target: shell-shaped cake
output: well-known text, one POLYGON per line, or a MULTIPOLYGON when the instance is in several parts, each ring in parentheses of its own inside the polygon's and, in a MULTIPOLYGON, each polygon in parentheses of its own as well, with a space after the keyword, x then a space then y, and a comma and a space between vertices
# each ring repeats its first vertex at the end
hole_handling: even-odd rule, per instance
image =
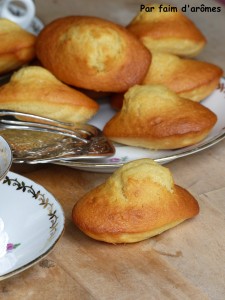
POLYGON ((111 243, 131 243, 141 241, 151 237, 157 235, 198 214, 199 208, 197 201, 188 191, 175 184, 171 172, 166 168, 149 159, 140 159, 126 164, 121 167, 102 184, 93 189, 85 195, 75 204, 72 214, 73 222, 86 234, 94 239, 111 243))
POLYGON ((95 91, 112 92, 126 91, 131 86, 142 81, 148 70, 151 60, 151 54, 136 37, 125 28, 112 22, 95 17, 81 16, 71 16, 58 19, 47 25, 38 36, 36 46, 36 53, 43 66, 50 70, 54 75, 62 81, 70 85, 77 87, 95 91))
POLYGON ((143 10, 139 12, 127 27, 134 35, 138 37, 149 50, 155 50, 162 52, 172 53, 181 56, 194 57, 200 53, 206 44, 206 39, 202 33, 191 20, 178 9, 174 10, 169 9, 171 6, 167 4, 153 4, 145 5, 150 11, 143 10))
POLYGON ((29 62, 35 57, 35 46, 36 36, 26 31, 15 23, 7 19, 0 18, 0 39, 1 43, 0 50, 0 74, 6 73, 16 69, 29 62))
POLYGON ((181 97, 169 89, 162 85, 136 85, 128 90, 124 97, 122 109, 110 120, 106 124, 103 131, 108 138, 115 142, 133 146, 137 146, 152 149, 175 149, 191 145, 201 141, 206 137, 217 121, 216 115, 210 110, 199 103, 181 97))
POLYGON ((92 117, 97 112, 99 107, 96 102, 82 93, 68 86, 60 81, 52 74, 44 68, 39 66, 29 66, 21 69, 12 75, 10 82, 0 87, 0 109, 7 109, 29 113, 38 115, 66 122, 79 123, 84 123, 92 117))

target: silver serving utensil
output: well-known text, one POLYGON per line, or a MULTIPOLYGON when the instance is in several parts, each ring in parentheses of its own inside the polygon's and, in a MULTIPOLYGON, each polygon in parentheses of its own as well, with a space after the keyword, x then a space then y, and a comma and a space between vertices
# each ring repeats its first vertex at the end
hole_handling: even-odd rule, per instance
POLYGON ((8 141, 12 148, 13 154, 13 162, 22 163, 30 163, 30 164, 54 162, 62 159, 69 160, 100 158, 111 156, 115 153, 115 149, 111 142, 106 138, 98 128, 92 125, 84 124, 72 124, 50 119, 32 114, 19 112, 8 110, 0 110, 0 127, 1 135, 8 141))

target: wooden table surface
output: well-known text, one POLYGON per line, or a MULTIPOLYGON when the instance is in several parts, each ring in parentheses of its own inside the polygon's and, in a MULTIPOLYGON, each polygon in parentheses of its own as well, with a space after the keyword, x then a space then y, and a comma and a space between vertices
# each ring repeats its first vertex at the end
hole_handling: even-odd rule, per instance
MULTIPOLYGON (((64 234, 50 254, 34 266, 15 276, 0 282, 0 299, 43 299, 124 299, 128 300, 135 299, 211 299, 220 300, 225 299, 225 140, 211 148, 197 154, 177 160, 167 164, 174 176, 175 182, 187 189, 198 199, 200 207, 200 214, 192 220, 187 221, 172 229, 160 235, 139 243, 127 245, 110 245, 90 239, 78 230, 73 224, 71 218, 71 211, 76 201, 90 189, 106 180, 111 174, 86 172, 59 166, 47 165, 29 168, 16 165, 11 169, 41 184, 53 194, 61 204, 64 210, 66 219, 64 234)), ((98 0, 79 0, 75 1, 69 0, 36 0, 37 14, 46 24, 52 20, 61 16, 75 14, 100 16, 125 25, 135 15, 143 1, 135 0, 108 1, 98 0)), ((225 71, 225 8, 219 13, 188 13, 190 17, 204 33, 208 40, 208 44, 199 58, 220 65, 225 71)), ((170 3, 179 7, 187 3, 193 6, 201 5, 202 1, 190 0, 182 1, 170 1, 170 3)), ((203 4, 218 6, 223 5, 213 1, 206 0, 203 4)))

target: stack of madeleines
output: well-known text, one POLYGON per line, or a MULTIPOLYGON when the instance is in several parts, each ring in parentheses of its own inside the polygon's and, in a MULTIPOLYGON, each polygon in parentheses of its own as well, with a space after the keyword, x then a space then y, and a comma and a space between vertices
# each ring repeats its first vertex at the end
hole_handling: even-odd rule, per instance
MULTIPOLYGON (((0 34, 1 38, 0 57, 0 75, 24 66, 11 76, 10 82, 0 87, 0 108, 28 112, 63 121, 85 123, 97 113, 99 106, 94 97, 104 94, 110 95, 111 104, 118 112, 104 127, 104 134, 113 141, 128 145, 153 149, 174 149, 194 144, 205 138, 217 121, 216 115, 199 102, 205 98, 216 88, 223 73, 219 67, 212 64, 194 59, 203 49, 207 40, 193 22, 180 12, 159 12, 159 4, 149 4, 153 9, 149 12, 141 12, 125 27, 103 19, 87 16, 71 16, 57 19, 46 26, 37 37, 27 33, 12 22, 0 18, 0 34), (27 66, 36 57, 39 61, 27 66)), ((115 172, 105 183, 90 191, 75 204, 72 214, 74 223, 85 233, 95 239, 111 243, 131 243, 146 239, 162 232, 198 214, 199 208, 197 201, 188 191, 174 184, 170 171, 149 159, 140 159, 126 164, 115 172)))
POLYGON ((36 38, 8 20, 0 19, 0 34, 4 43, 0 50, 0 74, 17 68, 31 61, 36 56, 38 63, 31 66, 25 66, 13 75, 10 82, 0 88, 0 108, 16 110, 33 113, 63 121, 85 123, 97 113, 99 106, 93 95, 107 94, 111 96, 111 105, 119 112, 104 126, 104 134, 113 141, 129 145, 154 149, 174 149, 194 144, 205 138, 215 124, 217 119, 214 113, 202 106, 199 102, 212 93, 217 86, 223 72, 220 68, 210 63, 196 60, 192 58, 200 53, 206 44, 206 39, 193 22, 180 12, 159 12, 159 4, 150 4, 154 9, 150 12, 142 11, 125 27, 100 18, 88 16, 70 16, 57 19, 45 26, 36 38))

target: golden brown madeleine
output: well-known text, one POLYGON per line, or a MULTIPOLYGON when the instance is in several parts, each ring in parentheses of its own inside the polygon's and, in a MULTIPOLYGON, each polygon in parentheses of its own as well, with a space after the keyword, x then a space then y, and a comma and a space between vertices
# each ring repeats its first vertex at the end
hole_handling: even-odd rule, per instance
POLYGON ((106 20, 94 17, 78 16, 71 16, 58 19, 47 25, 39 35, 37 39, 36 48, 37 55, 44 67, 48 69, 58 78, 66 83, 77 87, 95 91, 110 92, 116 92, 125 91, 131 86, 142 81, 146 74, 151 60, 151 55, 138 39, 131 34, 128 30, 123 27, 106 20))
POLYGON ((174 184, 172 175, 168 169, 156 163, 150 159, 140 159, 126 164, 116 171, 106 182, 90 191, 79 200, 75 205, 73 209, 72 216, 74 223, 86 234, 92 238, 110 243, 128 243, 137 242, 149 238, 173 227, 187 219, 193 217, 199 213, 199 207, 195 198, 186 190, 174 184))
MULTIPOLYGON (((136 35, 149 50, 156 50, 162 52, 166 52, 175 54, 180 56, 184 56, 193 57, 200 53, 206 43, 206 39, 201 32, 190 19, 186 16, 180 11, 174 12, 175 11, 167 12, 160 11, 160 4, 149 4, 148 7, 154 7, 154 10, 151 12, 141 11, 137 15, 131 22, 127 27, 132 33, 136 35)), ((169 5, 163 5, 163 8, 169 7, 169 5)))
POLYGON ((176 149, 194 144, 204 139, 215 124, 217 120, 216 115, 206 107, 196 102, 182 98, 164 86, 160 85, 145 85, 141 86, 136 85, 130 89, 124 96, 123 107, 105 126, 103 131, 106 136, 113 141, 128 145, 154 149, 176 149))
POLYGON ((0 50, 0 75, 16 69, 21 66, 29 62, 34 58, 35 54, 34 43, 35 45, 36 38, 35 36, 21 28, 20 26, 15 23, 5 19, 0 18, 0 39, 1 43, 0 50))
POLYGON ((64 84, 57 79, 47 70, 39 66, 28 66, 30 67, 25 67, 14 73, 11 78, 10 82, 0 87, 0 109, 8 109, 30 113, 31 113, 50 118, 67 122, 77 122, 84 123, 96 113, 98 109, 98 104, 87 96, 64 84))
POLYGON ((167 53, 161 53, 153 52, 152 59, 152 63, 146 76, 142 83, 143 84, 162 84, 166 86, 184 98, 190 99, 194 101, 200 101, 208 96, 218 87, 219 81, 223 74, 223 70, 219 67, 213 64, 207 62, 194 60, 195 59, 183 59, 175 55, 167 53))

